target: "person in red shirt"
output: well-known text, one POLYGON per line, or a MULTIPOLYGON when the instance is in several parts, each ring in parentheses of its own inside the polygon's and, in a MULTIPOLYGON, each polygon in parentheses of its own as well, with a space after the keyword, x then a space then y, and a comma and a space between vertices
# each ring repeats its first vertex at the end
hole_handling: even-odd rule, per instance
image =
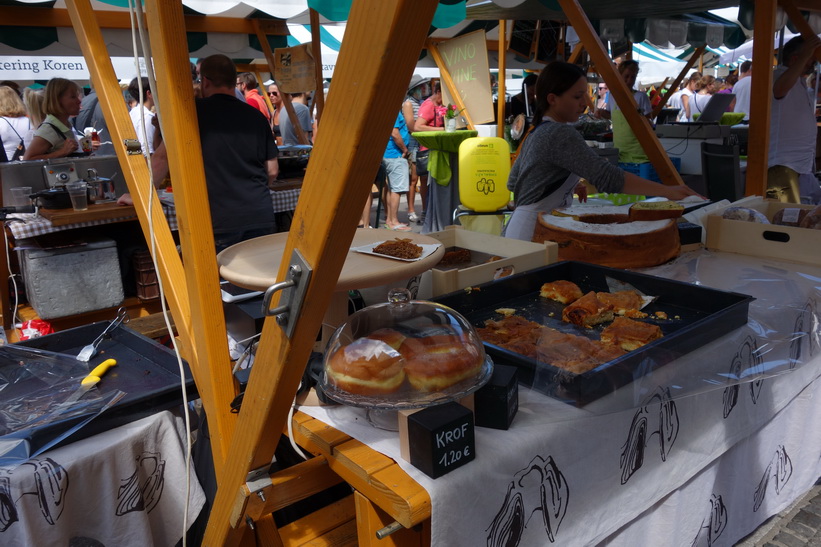
POLYGON ((243 93, 247 103, 261 112, 270 123, 271 114, 265 101, 258 91, 258 84, 254 75, 246 72, 238 75, 236 84, 238 89, 243 93))

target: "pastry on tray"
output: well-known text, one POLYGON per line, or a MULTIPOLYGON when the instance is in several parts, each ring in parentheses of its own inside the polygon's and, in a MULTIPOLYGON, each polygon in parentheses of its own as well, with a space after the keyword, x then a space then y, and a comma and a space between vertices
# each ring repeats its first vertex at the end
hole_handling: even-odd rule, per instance
POLYGON ((589 328, 597 324, 612 321, 614 317, 613 307, 599 300, 595 292, 591 291, 565 307, 562 313, 562 319, 566 322, 580 326, 589 328))
POLYGON ((628 291, 619 291, 614 293, 606 292, 600 292, 596 293, 599 302, 606 306, 612 307, 613 311, 616 315, 624 316, 632 310, 640 310, 644 304, 643 298, 635 291, 626 290, 628 291))
POLYGON ((615 345, 626 351, 631 351, 639 348, 663 336, 661 328, 657 325, 637 321, 625 317, 618 317, 601 332, 601 341, 605 343, 615 345))
POLYGON ((559 280, 543 284, 540 290, 540 296, 546 298, 557 301, 564 304, 569 304, 577 300, 583 296, 581 289, 573 282, 564 280, 559 280))

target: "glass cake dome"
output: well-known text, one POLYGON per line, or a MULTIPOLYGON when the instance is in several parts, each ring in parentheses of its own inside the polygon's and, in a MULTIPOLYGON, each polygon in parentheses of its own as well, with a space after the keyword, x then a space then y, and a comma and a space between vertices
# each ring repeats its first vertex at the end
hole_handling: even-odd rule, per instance
POLYGON ((367 307, 353 314, 334 333, 328 343, 324 358, 324 368, 320 386, 331 399, 344 404, 368 408, 389 409, 423 408, 461 398, 480 388, 489 380, 493 366, 491 360, 486 356, 482 342, 469 322, 453 309, 433 302, 412 300, 409 291, 395 288, 388 294, 388 302, 367 307))

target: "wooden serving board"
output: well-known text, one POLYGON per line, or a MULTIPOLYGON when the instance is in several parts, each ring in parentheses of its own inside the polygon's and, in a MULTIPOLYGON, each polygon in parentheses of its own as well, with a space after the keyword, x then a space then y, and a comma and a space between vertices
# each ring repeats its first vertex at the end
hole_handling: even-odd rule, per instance
POLYGON ((89 205, 87 210, 83 211, 75 211, 71 208, 63 209, 53 209, 39 208, 39 214, 45 218, 51 221, 53 226, 62 226, 79 223, 103 220, 136 218, 136 212, 134 206, 125 206, 119 205, 115 202, 97 204, 89 205))

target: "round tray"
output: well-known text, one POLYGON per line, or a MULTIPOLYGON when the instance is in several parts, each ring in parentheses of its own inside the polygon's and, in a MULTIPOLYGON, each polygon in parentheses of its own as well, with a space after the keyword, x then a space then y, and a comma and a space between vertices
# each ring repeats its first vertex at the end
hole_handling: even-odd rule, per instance
POLYGON ((369 409, 384 410, 400 410, 425 408, 460 399, 476 391, 488 382, 493 371, 493 362, 489 356, 485 356, 485 360, 479 374, 440 391, 427 393, 414 390, 406 384, 396 392, 381 396, 367 396, 350 393, 328 383, 323 372, 319 385, 326 395, 333 400, 345 405, 369 409))

